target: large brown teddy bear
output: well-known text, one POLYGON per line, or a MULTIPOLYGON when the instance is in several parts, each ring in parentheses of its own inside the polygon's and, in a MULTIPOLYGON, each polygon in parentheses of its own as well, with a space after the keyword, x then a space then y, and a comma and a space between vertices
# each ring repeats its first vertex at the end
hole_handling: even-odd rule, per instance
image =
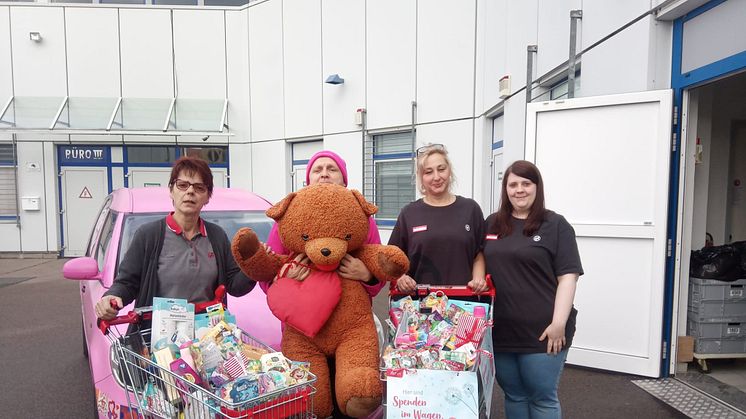
POLYGON ((303 282, 280 276, 268 290, 268 302, 271 309, 285 324, 282 340, 282 351, 291 360, 310 361, 312 371, 317 377, 314 413, 320 418, 331 416, 333 407, 327 358, 334 357, 336 364, 335 393, 338 406, 345 415, 362 418, 376 409, 381 401, 382 390, 379 378, 379 348, 370 298, 360 281, 343 279, 336 274, 335 270, 346 253, 360 259, 379 282, 395 280, 408 271, 409 263, 404 253, 395 246, 373 245, 363 244, 368 234, 369 217, 377 211, 376 206, 367 202, 359 192, 331 184, 316 184, 289 195, 265 213, 276 221, 282 242, 294 255, 287 256, 265 251, 253 231, 247 228, 240 229, 232 241, 233 255, 244 273, 256 281, 272 281, 284 265, 297 253, 305 253, 312 262, 311 273, 303 282), (318 327, 308 327, 308 319, 317 319, 318 327), (295 327, 293 318, 299 321, 295 327))

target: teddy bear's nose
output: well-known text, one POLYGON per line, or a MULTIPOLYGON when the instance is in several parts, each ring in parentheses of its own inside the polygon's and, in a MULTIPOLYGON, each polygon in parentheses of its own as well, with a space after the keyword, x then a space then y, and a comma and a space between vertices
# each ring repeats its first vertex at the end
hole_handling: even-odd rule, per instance
POLYGON ((327 257, 333 252, 327 248, 322 248, 320 251, 323 256, 327 257))

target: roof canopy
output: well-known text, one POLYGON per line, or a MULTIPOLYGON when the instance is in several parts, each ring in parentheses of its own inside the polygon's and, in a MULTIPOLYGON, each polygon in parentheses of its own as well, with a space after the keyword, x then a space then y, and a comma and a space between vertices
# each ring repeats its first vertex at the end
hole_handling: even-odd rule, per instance
POLYGON ((232 135, 224 131, 227 126, 225 122, 228 103, 228 99, 158 98, 86 97, 47 97, 11 96, 0 110, 0 132, 20 133, 29 132, 45 132, 55 134, 127 134, 150 135, 232 135))

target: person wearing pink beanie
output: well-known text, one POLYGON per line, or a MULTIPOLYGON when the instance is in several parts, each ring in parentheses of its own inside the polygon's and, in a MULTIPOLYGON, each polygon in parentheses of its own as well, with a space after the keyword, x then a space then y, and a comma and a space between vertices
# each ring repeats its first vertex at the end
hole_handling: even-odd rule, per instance
MULTIPOLYGON (((347 186, 348 180, 346 162, 338 154, 328 150, 323 150, 316 153, 309 159, 306 169, 306 185, 321 183, 330 183, 347 186)), ((342 260, 337 273, 343 278, 362 281, 365 288, 371 298, 375 297, 386 284, 375 279, 359 259, 347 254, 342 260)), ((300 264, 288 268, 287 277, 303 280, 308 274, 310 269, 302 267, 310 265, 310 261, 305 254, 298 254, 294 260, 300 264)), ((277 224, 274 224, 269 234, 266 244, 274 252, 280 254, 290 254, 289 250, 283 245, 279 235, 277 224)), ((380 235, 374 219, 369 217, 369 232, 364 244, 381 244, 380 235)), ((265 292, 269 285, 263 281, 260 286, 265 292)))

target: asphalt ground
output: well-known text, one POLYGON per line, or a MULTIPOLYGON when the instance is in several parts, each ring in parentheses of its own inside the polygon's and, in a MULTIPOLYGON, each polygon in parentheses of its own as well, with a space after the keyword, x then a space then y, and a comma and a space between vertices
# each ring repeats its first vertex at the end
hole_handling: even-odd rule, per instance
MULTIPOLYGON (((83 353, 78 281, 64 280, 60 272, 65 259, 0 259, 0 418, 91 418, 94 414, 94 397, 88 363, 83 353)), ((567 365, 560 382, 560 397, 565 418, 633 418, 637 419, 658 418, 682 418, 686 417, 634 385, 631 381, 642 377, 579 368, 567 365)), ((492 418, 503 418, 500 388, 495 385, 492 418)), ((383 293, 374 300, 375 312, 384 316, 388 308, 388 297, 383 293)))

